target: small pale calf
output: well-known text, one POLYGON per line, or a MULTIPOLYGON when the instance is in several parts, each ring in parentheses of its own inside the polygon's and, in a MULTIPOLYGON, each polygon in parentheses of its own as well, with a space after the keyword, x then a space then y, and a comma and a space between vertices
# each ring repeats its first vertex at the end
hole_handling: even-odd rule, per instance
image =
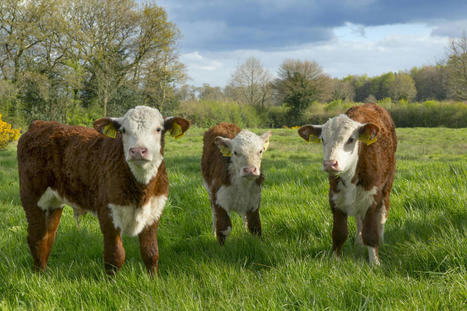
POLYGON ((259 213, 261 194, 261 189, 264 178, 261 169, 262 156, 267 149, 271 132, 259 136, 247 130, 242 130, 234 124, 221 123, 204 133, 203 150, 201 165, 205 187, 210 197, 213 220, 213 229, 220 244, 224 244, 231 231, 232 227, 229 215, 231 211, 238 213, 242 218, 247 228, 252 234, 261 235, 261 225, 259 213))

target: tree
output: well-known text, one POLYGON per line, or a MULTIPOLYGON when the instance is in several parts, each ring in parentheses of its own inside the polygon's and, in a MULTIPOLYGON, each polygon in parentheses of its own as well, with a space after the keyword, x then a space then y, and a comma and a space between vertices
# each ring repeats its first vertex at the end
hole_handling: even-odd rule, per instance
POLYGON ((403 99, 410 102, 415 98, 417 91, 415 87, 415 83, 409 74, 402 72, 398 72, 394 77, 389 86, 389 91, 390 97, 394 100, 399 100, 403 99))
POLYGON ((467 37, 465 31, 461 38, 455 39, 451 41, 449 48, 449 55, 447 63, 447 66, 449 78, 449 92, 451 97, 458 100, 467 100, 467 37))
POLYGON ((263 67, 260 61, 256 58, 250 57, 241 65, 236 69, 232 76, 230 83, 231 88, 233 91, 233 99, 234 99, 241 103, 251 105, 255 107, 259 110, 264 111, 266 102, 270 100, 272 94, 271 89, 271 84, 272 78, 270 73, 265 69, 263 67))
POLYGON ((293 122, 298 122, 303 112, 312 102, 320 99, 323 94, 324 86, 327 83, 331 80, 324 74, 320 66, 315 62, 295 60, 290 59, 283 62, 278 72, 279 77, 274 84, 274 89, 276 90, 278 99, 286 105, 289 109, 288 115, 293 122))
POLYGON ((161 8, 152 4, 145 4, 142 10, 138 10, 137 5, 133 0, 69 0, 72 4, 64 14, 70 18, 69 22, 70 30, 66 34, 68 41, 72 42, 72 52, 84 61, 93 79, 97 94, 105 115, 107 115, 108 104, 118 89, 131 79, 139 81, 147 72, 148 64, 153 63, 155 59, 164 59, 163 55, 171 55, 178 33, 174 25, 167 21, 166 12, 161 8))
POLYGON ((224 93, 220 87, 213 87, 206 83, 201 87, 198 87, 196 91, 198 92, 199 96, 198 96, 200 100, 212 101, 219 102, 224 101, 225 99, 224 93))
POLYGON ((345 78, 341 80, 337 79, 333 79, 332 96, 332 100, 334 100, 353 101, 355 97, 355 90, 351 80, 347 78, 345 78))
POLYGON ((25 59, 23 55, 43 40, 47 34, 40 31, 42 21, 49 13, 51 8, 54 4, 54 1, 41 0, 35 1, 3 0, 0 5, 0 71, 4 79, 16 83, 22 70, 21 65, 21 61, 25 59))
POLYGON ((434 100, 443 100, 447 98, 448 78, 447 70, 446 66, 442 65, 437 65, 433 66, 424 66, 420 68, 414 68, 410 71, 410 75, 414 81, 417 92, 417 96, 416 97, 417 101, 434 100))

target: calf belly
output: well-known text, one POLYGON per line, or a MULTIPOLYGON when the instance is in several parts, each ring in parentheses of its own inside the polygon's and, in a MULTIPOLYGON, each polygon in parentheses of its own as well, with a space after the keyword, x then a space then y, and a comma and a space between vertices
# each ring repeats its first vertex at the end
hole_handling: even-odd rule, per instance
POLYGON ((216 203, 228 212, 234 211, 243 216, 249 211, 255 211, 259 206, 261 194, 261 187, 253 183, 250 184, 234 184, 227 186, 221 186, 216 194, 216 203))

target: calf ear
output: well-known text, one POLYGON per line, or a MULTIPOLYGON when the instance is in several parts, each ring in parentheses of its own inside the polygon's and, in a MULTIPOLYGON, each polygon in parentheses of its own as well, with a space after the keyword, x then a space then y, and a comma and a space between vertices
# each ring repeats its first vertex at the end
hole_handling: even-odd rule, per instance
POLYGON ((95 121, 94 120, 93 126, 96 130, 102 134, 112 138, 115 138, 120 127, 120 123, 119 123, 118 119, 110 118, 102 118, 95 121))
POLYGON ((379 132, 379 127, 376 125, 372 123, 369 123, 362 125, 359 130, 359 140, 367 144, 368 146, 377 141, 377 135, 379 132))
POLYGON ((322 142, 320 138, 322 130, 322 126, 320 125, 305 125, 301 127, 300 127, 298 131, 298 133, 302 138, 308 142, 313 142, 318 143, 322 142))
POLYGON ((215 139, 214 143, 215 143, 224 157, 230 157, 232 156, 231 147, 231 141, 229 138, 225 138, 220 136, 217 136, 215 139))
POLYGON ((183 136, 190 126, 190 121, 187 120, 183 118, 177 117, 169 117, 164 120, 164 131, 169 131, 171 136, 176 138, 177 139, 183 136))
POLYGON ((260 136, 264 142, 263 148, 264 146, 264 151, 266 151, 268 149, 270 138, 272 134, 272 133, 273 132, 269 131, 265 133, 260 136))

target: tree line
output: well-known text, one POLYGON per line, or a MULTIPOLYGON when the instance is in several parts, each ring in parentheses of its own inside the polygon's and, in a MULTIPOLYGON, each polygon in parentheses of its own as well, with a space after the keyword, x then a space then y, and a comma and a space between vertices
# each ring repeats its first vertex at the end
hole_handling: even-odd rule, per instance
POLYGON ((390 100, 394 102, 421 102, 429 100, 443 101, 447 100, 456 101, 467 101, 467 39, 465 33, 461 38, 452 40, 449 47, 449 54, 447 59, 435 65, 416 67, 408 71, 390 72, 373 77, 352 75, 347 76, 341 79, 333 78, 326 74, 318 63, 293 59, 287 59, 282 63, 277 72, 276 78, 262 66, 261 61, 253 57, 248 59, 236 69, 226 87, 213 87, 207 84, 197 88, 186 86, 180 90, 181 98, 186 101, 231 101, 255 107, 260 112, 264 112, 270 106, 282 106, 287 108, 288 120, 299 121, 304 111, 314 103, 327 103, 336 101, 349 102, 375 102, 385 100, 390 100))

